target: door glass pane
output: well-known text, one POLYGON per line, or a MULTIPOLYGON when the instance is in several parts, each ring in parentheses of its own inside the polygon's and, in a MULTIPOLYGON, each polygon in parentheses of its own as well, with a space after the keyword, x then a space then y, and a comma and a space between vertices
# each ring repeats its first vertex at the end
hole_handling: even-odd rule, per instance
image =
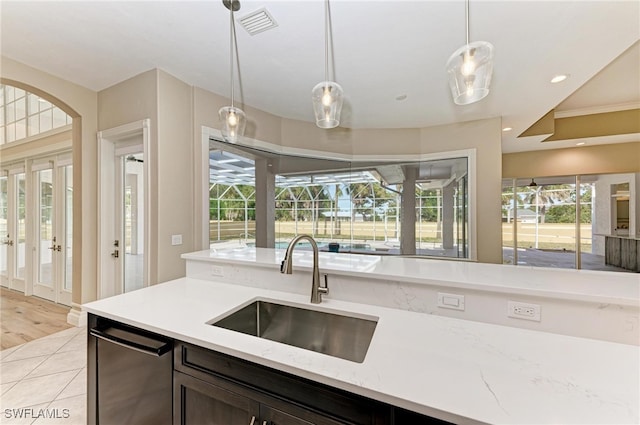
POLYGON ((514 214, 517 204, 514 204, 513 187, 511 184, 511 180, 503 180, 502 185, 502 197, 501 201, 502 219, 502 240, 503 264, 514 264, 515 260, 514 255, 514 234, 513 230, 514 214))
POLYGON ((63 269, 65 273, 63 286, 63 290, 72 291, 72 272, 73 252, 72 248, 73 236, 73 170, 72 166, 66 166, 64 169, 65 193, 64 205, 65 221, 65 239, 62 246, 65 247, 65 253, 64 260, 65 264, 63 269))
POLYGON ((466 175, 457 182, 456 193, 456 212, 455 217, 456 223, 457 257, 460 258, 468 258, 468 202, 467 179, 466 175))
POLYGON ((9 240, 8 227, 8 180, 7 176, 2 176, 0 179, 0 275, 5 276, 7 275, 7 269, 8 261, 7 263, 8 248, 7 241, 9 240))
POLYGON ((16 243, 16 277, 20 279, 25 279, 26 259, 26 189, 25 174, 21 173, 16 175, 17 197, 17 234, 15 235, 16 243))
POLYGON ((595 211, 593 208, 593 201, 595 193, 595 184, 591 182, 583 182, 580 186, 580 233, 581 255, 581 269, 604 270, 604 257, 596 255, 596 251, 594 248, 594 225, 595 211))
POLYGON ((518 264, 543 267, 566 268, 575 268, 576 230, 575 214, 576 210, 575 177, 551 177, 542 179, 533 179, 528 183, 518 180, 517 195, 517 234, 518 264))
POLYGON ((142 288, 144 277, 143 271, 144 259, 144 224, 143 203, 144 195, 142 154, 128 155, 125 159, 125 172, 123 194, 123 211, 124 241, 122 248, 124 255, 124 291, 127 292, 142 288))
POLYGON ((38 283, 48 286, 52 286, 53 280, 53 250, 49 248, 54 246, 53 235, 53 173, 51 169, 36 172, 36 180, 39 192, 38 195, 38 236, 39 250, 38 273, 38 283))

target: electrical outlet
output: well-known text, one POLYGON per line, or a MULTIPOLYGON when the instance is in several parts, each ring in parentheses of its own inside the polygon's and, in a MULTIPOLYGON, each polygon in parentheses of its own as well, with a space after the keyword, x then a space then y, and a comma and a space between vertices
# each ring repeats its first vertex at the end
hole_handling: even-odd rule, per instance
POLYGON ((180 245, 182 245, 182 236, 181 234, 171 235, 171 242, 173 246, 180 245))
POLYGON ((537 304, 523 303, 522 302, 508 301, 508 317, 534 321, 541 321, 541 306, 537 304))
POLYGON ((211 267, 211 275, 214 276, 223 277, 224 275, 224 270, 223 266, 219 266, 213 265, 211 267))

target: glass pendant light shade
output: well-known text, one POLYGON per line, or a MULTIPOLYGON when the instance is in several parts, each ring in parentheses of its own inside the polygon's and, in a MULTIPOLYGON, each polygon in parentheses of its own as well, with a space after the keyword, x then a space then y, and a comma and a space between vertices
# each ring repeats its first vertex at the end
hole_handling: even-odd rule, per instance
POLYGON ((479 101, 488 95, 493 69, 493 45, 487 42, 481 41, 477 41, 463 46, 454 52, 449 59, 446 66, 449 80, 449 84, 454 102, 459 105, 466 105, 479 101))
POLYGON ((338 83, 331 81, 324 81, 317 84, 312 91, 312 99, 316 120, 317 127, 328 129, 337 127, 339 124, 340 116, 343 103, 343 89, 338 83))
POLYGON ((221 122, 221 133, 226 142, 236 143, 240 137, 242 137, 244 133, 246 122, 246 114, 240 109, 233 106, 224 106, 219 111, 219 115, 221 122))
POLYGON ((236 49, 235 41, 236 37, 234 15, 234 11, 240 10, 240 2, 237 0, 223 0, 223 4, 230 12, 230 66, 231 106, 222 107, 218 112, 221 123, 221 133, 225 141, 232 143, 236 143, 244 134, 246 122, 246 115, 241 109, 234 106, 234 53, 236 49))

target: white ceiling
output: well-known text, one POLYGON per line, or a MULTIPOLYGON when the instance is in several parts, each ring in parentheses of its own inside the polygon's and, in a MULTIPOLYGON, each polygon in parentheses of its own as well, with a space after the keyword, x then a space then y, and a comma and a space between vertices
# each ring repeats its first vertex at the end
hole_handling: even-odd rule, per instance
MULTIPOLYGON (((414 128, 501 116, 505 125, 514 129, 503 135, 503 152, 562 147, 562 142, 542 146, 536 138, 518 141, 515 137, 569 96, 640 39, 640 1, 470 1, 470 41, 487 40, 495 46, 495 63, 491 94, 483 100, 470 106, 456 106, 451 100, 444 67, 451 53, 464 43, 464 1, 385 1, 331 0, 331 9, 336 80, 344 87, 346 100, 341 125, 353 128, 414 128), (569 73, 571 77, 561 84, 549 84, 550 77, 559 73, 569 73), (398 95, 407 95, 406 100, 396 101, 398 95)), ((204 1, 0 1, 1 51, 2 55, 97 91, 153 68, 160 68, 184 81, 222 95, 229 94, 229 15, 221 0, 204 1)), ((286 118, 313 121, 310 89, 324 78, 324 42, 323 1, 313 0, 282 1, 268 0, 243 0, 236 19, 265 6, 279 26, 251 37, 238 25, 237 33, 241 82, 240 98, 247 104, 286 118)), ((640 66, 637 57, 629 59, 630 66, 621 70, 629 78, 609 78, 607 84, 618 84, 623 103, 640 102, 640 91, 627 83, 631 77, 638 81, 640 66)), ((607 91, 598 86, 594 93, 585 93, 570 108, 606 102, 607 91)))

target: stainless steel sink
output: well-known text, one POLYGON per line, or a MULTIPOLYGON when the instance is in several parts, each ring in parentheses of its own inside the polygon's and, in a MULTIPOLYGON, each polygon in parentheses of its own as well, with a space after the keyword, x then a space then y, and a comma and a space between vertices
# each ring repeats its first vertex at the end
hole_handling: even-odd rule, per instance
POLYGON ((363 362, 377 324, 377 318, 366 319, 274 303, 268 301, 258 300, 219 319, 215 319, 207 323, 211 325, 267 339, 359 363, 363 362))

